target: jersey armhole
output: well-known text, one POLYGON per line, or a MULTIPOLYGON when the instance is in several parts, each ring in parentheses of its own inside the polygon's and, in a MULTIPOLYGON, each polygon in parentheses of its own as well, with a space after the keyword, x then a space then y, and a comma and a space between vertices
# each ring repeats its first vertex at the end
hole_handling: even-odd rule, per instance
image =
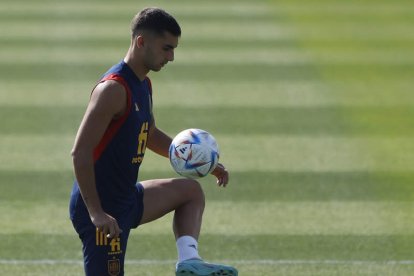
MULTIPOLYGON (((105 81, 109 80, 113 80, 119 82, 124 88, 127 95, 127 107, 124 113, 119 118, 113 119, 109 125, 100 141, 94 150, 93 157, 94 157, 94 161, 98 160, 104 150, 109 143, 124 123, 129 116, 132 103, 132 95, 127 83, 122 76, 115 74, 110 74, 99 81, 97 85, 105 81)), ((93 89, 91 93, 93 93, 93 89)))

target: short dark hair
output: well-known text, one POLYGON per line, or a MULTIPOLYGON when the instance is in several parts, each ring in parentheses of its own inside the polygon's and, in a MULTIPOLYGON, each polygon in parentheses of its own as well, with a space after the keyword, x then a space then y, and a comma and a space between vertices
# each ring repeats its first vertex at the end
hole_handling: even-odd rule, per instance
POLYGON ((165 31, 166 31, 177 37, 181 36, 181 29, 174 17, 169 14, 165 11, 159 8, 145 8, 134 17, 131 23, 131 31, 132 37, 135 37, 143 31, 150 31, 154 32, 159 35, 163 35, 165 31))

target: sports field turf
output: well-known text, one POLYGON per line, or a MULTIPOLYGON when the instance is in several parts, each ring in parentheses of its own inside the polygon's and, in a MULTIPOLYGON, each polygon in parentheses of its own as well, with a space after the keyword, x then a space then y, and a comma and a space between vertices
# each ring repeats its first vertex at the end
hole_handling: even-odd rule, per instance
MULTIPOLYGON (((231 183, 225 191, 216 187, 213 176, 201 180, 208 200, 200 244, 200 253, 206 260, 224 262, 237 266, 242 275, 414 275, 414 1, 298 0, 264 1, 113 1, 5 0, 0 9, 0 275, 82 275, 81 245, 68 218, 68 200, 73 180, 70 152, 76 131, 94 83, 104 71, 123 57, 129 44, 129 21, 137 11, 148 5, 162 6, 180 21, 183 32, 175 61, 159 73, 152 74, 156 123, 172 136, 185 128, 195 127, 208 130, 215 135, 220 145, 222 160, 231 172, 231 183)), ((173 275, 176 251, 171 229, 171 215, 133 232, 128 245, 126 275, 173 275)), ((148 152, 140 174, 141 179, 175 176, 167 161, 148 152)))

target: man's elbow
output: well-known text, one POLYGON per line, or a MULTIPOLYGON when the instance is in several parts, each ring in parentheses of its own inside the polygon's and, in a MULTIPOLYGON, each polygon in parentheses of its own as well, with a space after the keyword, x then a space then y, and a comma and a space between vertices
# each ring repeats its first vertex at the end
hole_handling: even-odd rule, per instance
POLYGON ((81 167, 87 164, 93 163, 93 151, 91 150, 87 150, 82 148, 76 147, 74 147, 71 151, 72 161, 75 168, 77 167, 81 167))

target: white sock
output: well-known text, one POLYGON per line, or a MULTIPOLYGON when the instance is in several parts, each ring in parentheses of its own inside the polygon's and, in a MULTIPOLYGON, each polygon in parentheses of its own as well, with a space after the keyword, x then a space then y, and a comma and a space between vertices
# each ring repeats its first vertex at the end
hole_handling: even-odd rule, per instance
POLYGON ((177 239, 176 243, 178 254, 178 262, 181 262, 190 259, 195 259, 193 258, 201 259, 201 258, 198 253, 198 244, 197 240, 190 236, 182 236, 177 239))

